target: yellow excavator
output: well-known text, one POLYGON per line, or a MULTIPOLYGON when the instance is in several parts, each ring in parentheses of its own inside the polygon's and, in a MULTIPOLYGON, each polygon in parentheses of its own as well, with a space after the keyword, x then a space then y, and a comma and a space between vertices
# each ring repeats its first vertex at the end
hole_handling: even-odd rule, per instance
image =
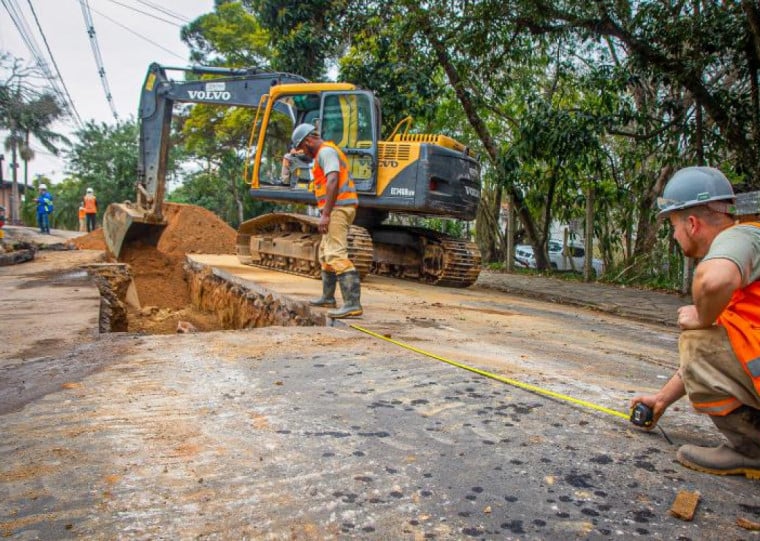
MULTIPOLYGON (((357 217, 349 235, 349 255, 361 276, 372 273, 452 287, 467 287, 477 280, 482 259, 476 244, 425 228, 402 225, 407 215, 473 220, 480 200, 480 165, 468 148, 448 136, 410 133, 411 118, 403 119, 389 136, 381 140, 381 108, 373 93, 348 83, 314 83, 293 74, 229 68, 174 68, 151 64, 142 89, 139 111, 140 148, 136 202, 109 205, 104 216, 104 235, 109 251, 117 258, 124 244, 134 239, 156 241, 165 225, 162 211, 172 112, 175 102, 249 107, 257 109, 246 159, 246 178, 250 183, 250 197, 271 202, 299 204, 312 210, 317 203, 310 189, 310 164, 294 158, 284 166, 293 127, 305 122, 317 126, 323 139, 335 142, 346 154, 359 197, 357 217), (172 70, 189 71, 206 77, 198 80, 172 81, 166 73, 172 70), (387 223, 393 215, 395 224, 387 223)), ((318 219, 315 215, 275 212, 244 221, 237 231, 237 256, 242 263, 320 278, 318 219)))

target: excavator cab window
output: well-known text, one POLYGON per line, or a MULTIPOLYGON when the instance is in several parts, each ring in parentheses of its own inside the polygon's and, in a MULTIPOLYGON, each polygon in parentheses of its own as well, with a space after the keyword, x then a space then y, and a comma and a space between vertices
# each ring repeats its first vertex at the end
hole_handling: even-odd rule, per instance
POLYGON ((349 161, 349 167, 358 191, 373 194, 376 186, 376 172, 379 116, 373 93, 365 91, 341 91, 282 96, 272 104, 270 116, 267 123, 259 168, 259 183, 267 185, 286 185, 296 188, 308 185, 311 174, 309 164, 298 160, 286 165, 284 159, 290 148, 290 138, 293 130, 298 124, 307 122, 315 125, 324 140, 333 142, 344 151, 349 161))
POLYGON ((329 92, 323 94, 321 112, 321 135, 323 139, 334 143, 342 149, 348 158, 350 170, 358 191, 365 192, 373 192, 375 187, 377 155, 377 120, 373 94, 365 91, 353 91, 349 92, 329 92))
POLYGON ((288 185, 295 188, 307 186, 310 178, 310 163, 300 160, 296 160, 286 164, 285 157, 290 150, 290 142, 292 133, 295 126, 303 122, 318 124, 319 105, 320 101, 318 94, 284 96, 280 98, 273 104, 267 125, 263 145, 259 170, 259 184, 278 185, 288 185))

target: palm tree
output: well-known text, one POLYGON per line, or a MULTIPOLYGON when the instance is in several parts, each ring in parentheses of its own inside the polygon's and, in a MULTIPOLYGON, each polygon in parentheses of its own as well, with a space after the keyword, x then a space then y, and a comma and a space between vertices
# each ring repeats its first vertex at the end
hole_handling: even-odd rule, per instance
POLYGON ((37 72, 36 68, 23 68, 20 60, 13 58, 10 54, 0 52, 0 68, 8 74, 0 84, 0 130, 7 130, 9 134, 4 141, 5 147, 11 154, 11 163, 13 168, 12 201, 10 216, 12 223, 19 223, 18 157, 25 161, 25 185, 28 186, 27 173, 28 161, 34 158, 34 152, 30 146, 30 138, 34 138, 53 154, 57 155, 59 151, 58 144, 69 143, 68 139, 50 129, 52 123, 64 116, 65 110, 51 91, 47 90, 40 92, 22 83, 37 72))
POLYGON ((65 112, 53 95, 49 93, 43 93, 24 105, 20 117, 20 127, 24 133, 24 141, 19 146, 19 156, 24 162, 24 184, 28 187, 28 161, 33 160, 35 154, 30 145, 30 136, 36 138, 48 151, 58 156, 60 143, 69 144, 69 140, 64 136, 53 131, 48 127, 55 121, 63 116, 65 112))
POLYGON ((0 85, 0 128, 8 129, 9 133, 5 140, 5 147, 11 154, 13 171, 12 172, 13 183, 12 188, 11 223, 19 223, 18 158, 24 160, 24 184, 28 187, 28 161, 34 158, 34 152, 30 146, 30 138, 34 137, 48 150, 57 156, 59 150, 58 143, 70 143, 66 137, 51 130, 50 126, 54 121, 63 116, 65 111, 51 92, 36 93, 17 84, 14 90, 8 85, 0 85))

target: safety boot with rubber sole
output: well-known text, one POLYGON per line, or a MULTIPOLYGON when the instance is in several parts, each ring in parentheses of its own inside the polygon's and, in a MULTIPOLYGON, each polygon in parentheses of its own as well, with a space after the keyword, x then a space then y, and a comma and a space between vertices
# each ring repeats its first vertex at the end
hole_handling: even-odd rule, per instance
POLYGON ((677 453, 677 460, 686 467, 697 471, 717 475, 743 475, 750 479, 760 479, 760 458, 751 458, 744 455, 727 445, 723 444, 715 448, 702 447, 688 444, 680 447, 677 453))
POLYGON ((321 297, 317 299, 309 300, 309 305, 319 307, 335 308, 337 304, 335 297, 335 293, 337 281, 337 276, 335 272, 321 271, 323 291, 321 297))
POLYGON ((327 313, 328 317, 335 319, 340 319, 359 316, 363 314, 363 310, 360 301, 361 286, 358 272, 354 270, 341 274, 337 277, 344 303, 340 309, 334 310, 329 310, 327 313))

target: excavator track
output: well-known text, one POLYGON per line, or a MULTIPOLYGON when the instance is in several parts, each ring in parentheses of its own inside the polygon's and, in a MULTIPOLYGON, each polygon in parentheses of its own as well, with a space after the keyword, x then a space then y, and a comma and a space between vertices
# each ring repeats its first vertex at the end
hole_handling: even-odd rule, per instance
MULTIPOLYGON (((320 279, 321 269, 318 257, 318 251, 321 235, 318 230, 319 218, 290 213, 270 213, 246 221, 240 225, 237 235, 236 248, 239 261, 244 264, 320 279)), ((351 226, 348 236, 349 248, 349 257, 362 278, 369 272, 372 264, 373 248, 371 237, 363 227, 351 226)))
MULTIPOLYGON (((468 287, 476 281, 481 268, 481 258, 479 250, 474 243, 458 239, 428 229, 400 226, 380 226, 372 228, 369 232, 363 227, 351 226, 349 233, 349 257, 362 278, 369 273, 448 287, 468 287)), ((318 230, 319 218, 291 213, 271 213, 243 222, 237 232, 237 254, 240 263, 319 279, 321 272, 318 256, 318 248, 321 236, 318 230)))
POLYGON ((476 281, 481 269, 481 254, 476 244, 428 229, 402 226, 380 226, 370 231, 374 246, 372 274, 389 276, 447 287, 468 287, 476 281))

